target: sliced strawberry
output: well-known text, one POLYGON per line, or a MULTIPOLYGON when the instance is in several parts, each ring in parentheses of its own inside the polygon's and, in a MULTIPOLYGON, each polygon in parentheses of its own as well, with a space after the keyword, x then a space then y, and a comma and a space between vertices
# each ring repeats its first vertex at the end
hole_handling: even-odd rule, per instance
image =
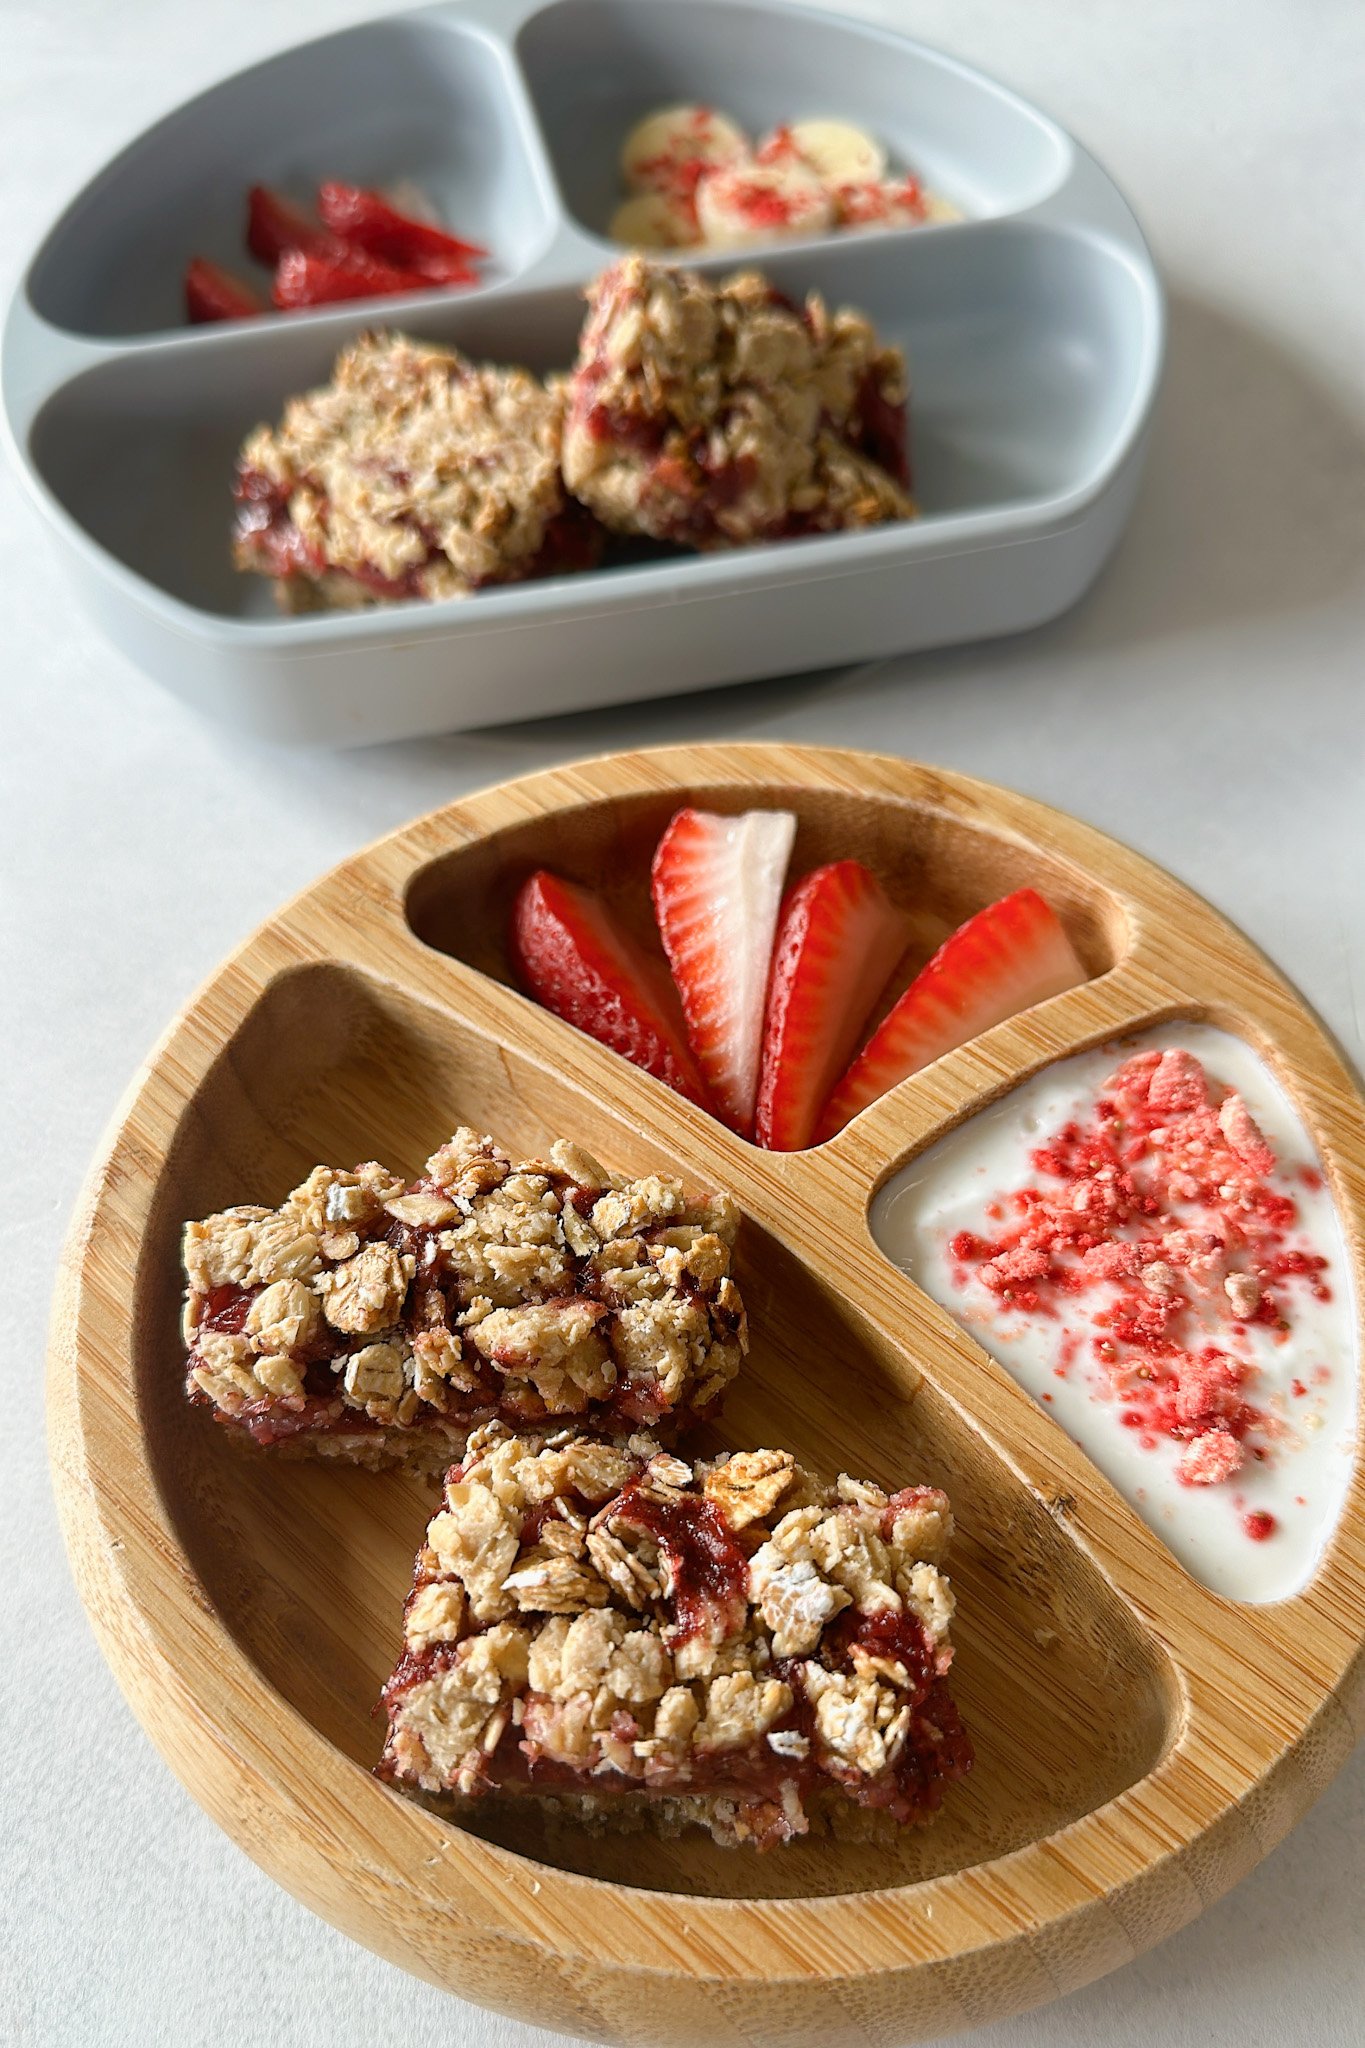
POLYGON ((874 876, 856 860, 844 860, 814 871, 795 886, 783 906, 773 959, 764 1030, 764 1042, 756 1115, 756 1140, 771 1150, 797 1150, 810 1143, 817 1115, 907 943, 911 921, 889 901, 874 876))
POLYGON ((470 283, 478 280, 470 259, 486 257, 488 251, 479 245, 460 239, 435 226, 402 213, 378 192, 330 180, 319 187, 318 208, 327 227, 342 240, 402 269, 413 271, 433 283, 470 283))
POLYGON ((249 250, 263 264, 273 267, 286 250, 299 249, 322 256, 335 250, 335 239, 317 220, 303 209, 266 186, 254 184, 248 193, 246 241, 249 250))
POLYGON ((409 292, 426 288, 426 280, 395 268, 360 250, 339 245, 331 254, 319 254, 296 248, 286 249, 277 264, 271 299, 278 308, 286 310, 375 296, 409 292))
POLYGON ((731 818, 689 808, 677 812, 658 844, 652 867, 653 900, 660 933, 682 1004, 690 1045, 722 1118, 747 1137, 751 1133, 757 1087, 765 1002, 783 883, 796 829, 796 817, 785 811, 755 811, 731 818))
POLYGON ((195 324, 252 317, 264 311, 261 300, 248 285, 220 266, 202 258, 194 258, 187 267, 184 279, 185 306, 188 320, 195 324))
POLYGON ((687 1046, 677 1000, 662 963, 651 958, 612 918, 605 906, 588 890, 541 869, 528 878, 519 892, 513 910, 511 939, 514 964, 525 987, 544 1007, 663 1081, 690 1100, 709 1108, 705 1088, 687 1046))
POLYGON ((946 941, 903 994, 834 1090, 819 1122, 818 1138, 828 1138, 888 1089, 943 1054, 1011 1016, 1086 980, 1086 972, 1054 912, 1036 891, 1024 887, 975 914, 946 941))

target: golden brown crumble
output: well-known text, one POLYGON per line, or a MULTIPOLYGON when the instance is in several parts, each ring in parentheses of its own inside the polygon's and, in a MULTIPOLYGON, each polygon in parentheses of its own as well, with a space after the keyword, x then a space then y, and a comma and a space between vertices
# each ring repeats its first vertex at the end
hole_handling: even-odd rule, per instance
POLYGON ((562 453, 565 482, 610 530, 709 549, 802 532, 831 531, 913 517, 905 470, 906 371, 900 351, 883 345, 865 316, 847 309, 831 314, 817 293, 795 307, 755 271, 742 271, 719 283, 632 255, 602 275, 588 291, 589 313, 572 379, 562 453))
POLYGON ((548 567, 584 566, 590 553, 588 523, 573 517, 560 474, 562 395, 523 369, 474 365, 452 349, 386 332, 363 336, 339 355, 329 384, 289 400, 278 426, 259 425, 244 443, 238 460, 236 566, 271 576, 285 608, 363 604, 396 597, 444 598, 464 595, 480 586, 542 573, 565 521, 583 543, 584 560, 552 559, 548 567))
POLYGON ((691 1197, 668 1176, 613 1177, 580 1147, 555 1143, 546 1159, 516 1164, 488 1138, 463 1128, 429 1158, 422 1176, 411 1184, 374 1161, 347 1172, 319 1165, 277 1208, 236 1207, 185 1226, 185 1328, 190 1393, 267 1444, 291 1437, 357 1439, 368 1463, 375 1433, 392 1433, 394 1455, 406 1455, 402 1432, 433 1432, 447 1446, 496 1413, 533 1425, 549 1417, 594 1417, 623 1432, 713 1410, 748 1347, 744 1309, 729 1267, 739 1214, 728 1196, 691 1197))
POLYGON ((674 1818, 702 1819, 722 1842, 783 1840, 806 1829, 804 1799, 832 1793, 883 1811, 895 1822, 922 1818, 938 1801, 940 1780, 964 1771, 971 1755, 942 1682, 951 1659, 952 1592, 939 1567, 952 1529, 947 1497, 927 1487, 888 1493, 845 1477, 825 1487, 785 1452, 761 1449, 690 1465, 644 1434, 617 1445, 576 1430, 516 1434, 494 1421, 473 1434, 428 1530, 405 1614, 404 1654, 384 1693, 390 1727, 380 1773, 420 1793, 470 1798, 497 1791, 573 1799, 586 1792, 622 1809, 650 1800, 674 1818))

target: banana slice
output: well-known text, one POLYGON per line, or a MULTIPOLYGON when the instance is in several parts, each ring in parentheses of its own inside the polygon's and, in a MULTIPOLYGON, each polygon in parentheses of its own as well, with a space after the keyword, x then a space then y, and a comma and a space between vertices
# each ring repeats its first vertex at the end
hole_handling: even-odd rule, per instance
POLYGON ((886 151, 876 139, 852 124, 831 118, 817 118, 797 122, 778 129, 765 139, 756 153, 760 161, 780 161, 792 154, 824 182, 831 185, 871 183, 883 179, 887 165, 886 151))
POLYGON ((667 190, 688 179, 695 166, 718 166, 741 161, 749 155, 749 142, 741 129, 726 116, 704 105, 686 104, 658 110, 645 117, 629 132, 621 152, 621 170, 627 185, 634 191, 667 190))
POLYGON ((697 216, 703 244, 719 248, 741 248, 774 240, 819 234, 832 226, 834 211, 832 198, 818 177, 797 161, 765 164, 747 163, 711 171, 703 176, 696 187, 697 216))
POLYGON ((852 182, 838 185, 832 192, 837 224, 846 229, 919 226, 936 220, 960 217, 955 209, 927 192, 913 176, 906 176, 893 181, 852 182))
POLYGON ((695 208, 666 192, 651 191, 629 198, 614 212, 609 229, 610 238, 623 246, 640 250, 658 251, 695 245, 699 239, 695 208))

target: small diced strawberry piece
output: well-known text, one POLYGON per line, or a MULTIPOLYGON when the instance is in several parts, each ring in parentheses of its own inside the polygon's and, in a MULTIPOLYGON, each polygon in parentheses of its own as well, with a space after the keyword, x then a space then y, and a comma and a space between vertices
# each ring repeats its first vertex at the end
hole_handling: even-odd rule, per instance
POLYGON ((425 279, 399 270, 359 250, 340 247, 334 253, 322 255, 295 248, 285 250, 278 262, 272 294, 274 305, 283 310, 426 289, 425 279))
POLYGON ((827 1139, 891 1087, 949 1051, 1012 1016, 1085 980, 1086 972, 1053 910, 1037 892, 1026 887, 983 909, 952 934, 900 998, 840 1081, 819 1119, 819 1138, 827 1139))
POLYGON ((330 180, 319 187, 319 213, 332 234, 399 268, 415 272, 430 282, 463 284, 478 281, 470 259, 486 258, 486 249, 401 212, 376 191, 330 180))
POLYGON ((187 267, 184 279, 186 313, 190 322, 196 324, 252 317, 264 311, 261 300, 249 286, 222 267, 202 258, 194 258, 187 267))
POLYGON ((248 192, 246 241, 250 252, 263 264, 273 267, 286 250, 298 249, 322 256, 335 249, 334 238, 318 221, 303 209, 266 186, 254 184, 248 192))
POLYGON ((682 1003, 690 1045, 722 1118, 744 1135, 751 1135, 760 1059, 765 999, 784 878, 796 830, 796 819, 790 812, 754 811, 734 818, 688 808, 676 813, 658 844, 652 867, 652 891, 658 927, 682 1003))
POLYGON ((814 871, 796 885, 783 905, 771 970, 755 1128, 758 1143, 775 1150, 796 1150, 811 1143, 815 1120, 907 944, 911 920, 889 900, 871 872, 856 860, 844 860, 814 871))
POLYGON ((676 997, 662 962, 654 959, 615 922, 605 905, 586 889, 542 870, 531 875, 518 893, 512 915, 511 946, 516 971, 525 988, 547 1009, 674 1088, 689 1100, 709 1108, 704 1084, 688 1049, 676 997))

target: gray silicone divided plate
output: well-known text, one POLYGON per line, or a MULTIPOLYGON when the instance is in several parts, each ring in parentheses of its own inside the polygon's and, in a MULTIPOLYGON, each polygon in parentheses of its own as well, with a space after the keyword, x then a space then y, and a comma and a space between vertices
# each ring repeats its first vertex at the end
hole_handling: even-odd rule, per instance
MULTIPOLYGON (((293 50, 222 83, 150 129, 95 178, 56 222, 19 285, 5 329, 2 393, 17 455, 95 617, 120 648, 181 697, 250 731, 282 739, 361 742, 564 711, 1018 630, 1053 616, 1081 595, 1114 543, 1132 500, 1160 367, 1163 321, 1161 290, 1133 215, 1101 169, 1053 122, 979 73, 892 32, 768 0, 473 0, 363 25, 293 50), (339 347, 364 328, 385 321, 483 356, 549 370, 571 360, 585 282, 614 258, 604 230, 617 194, 616 153, 627 126, 648 108, 679 99, 715 101, 755 132, 806 113, 840 114, 866 126, 968 216, 952 226, 830 237, 753 254, 782 288, 864 308, 910 358, 918 522, 490 590, 466 601, 281 618, 261 580, 235 575, 228 554, 232 461, 241 437, 293 393, 325 379, 339 347), (496 252, 483 286, 195 329, 182 325, 179 278, 191 252, 239 263, 243 192, 256 179, 303 191, 327 175, 375 185, 411 177, 456 227, 496 252)), ((724 273, 733 255, 697 266, 724 273)))

